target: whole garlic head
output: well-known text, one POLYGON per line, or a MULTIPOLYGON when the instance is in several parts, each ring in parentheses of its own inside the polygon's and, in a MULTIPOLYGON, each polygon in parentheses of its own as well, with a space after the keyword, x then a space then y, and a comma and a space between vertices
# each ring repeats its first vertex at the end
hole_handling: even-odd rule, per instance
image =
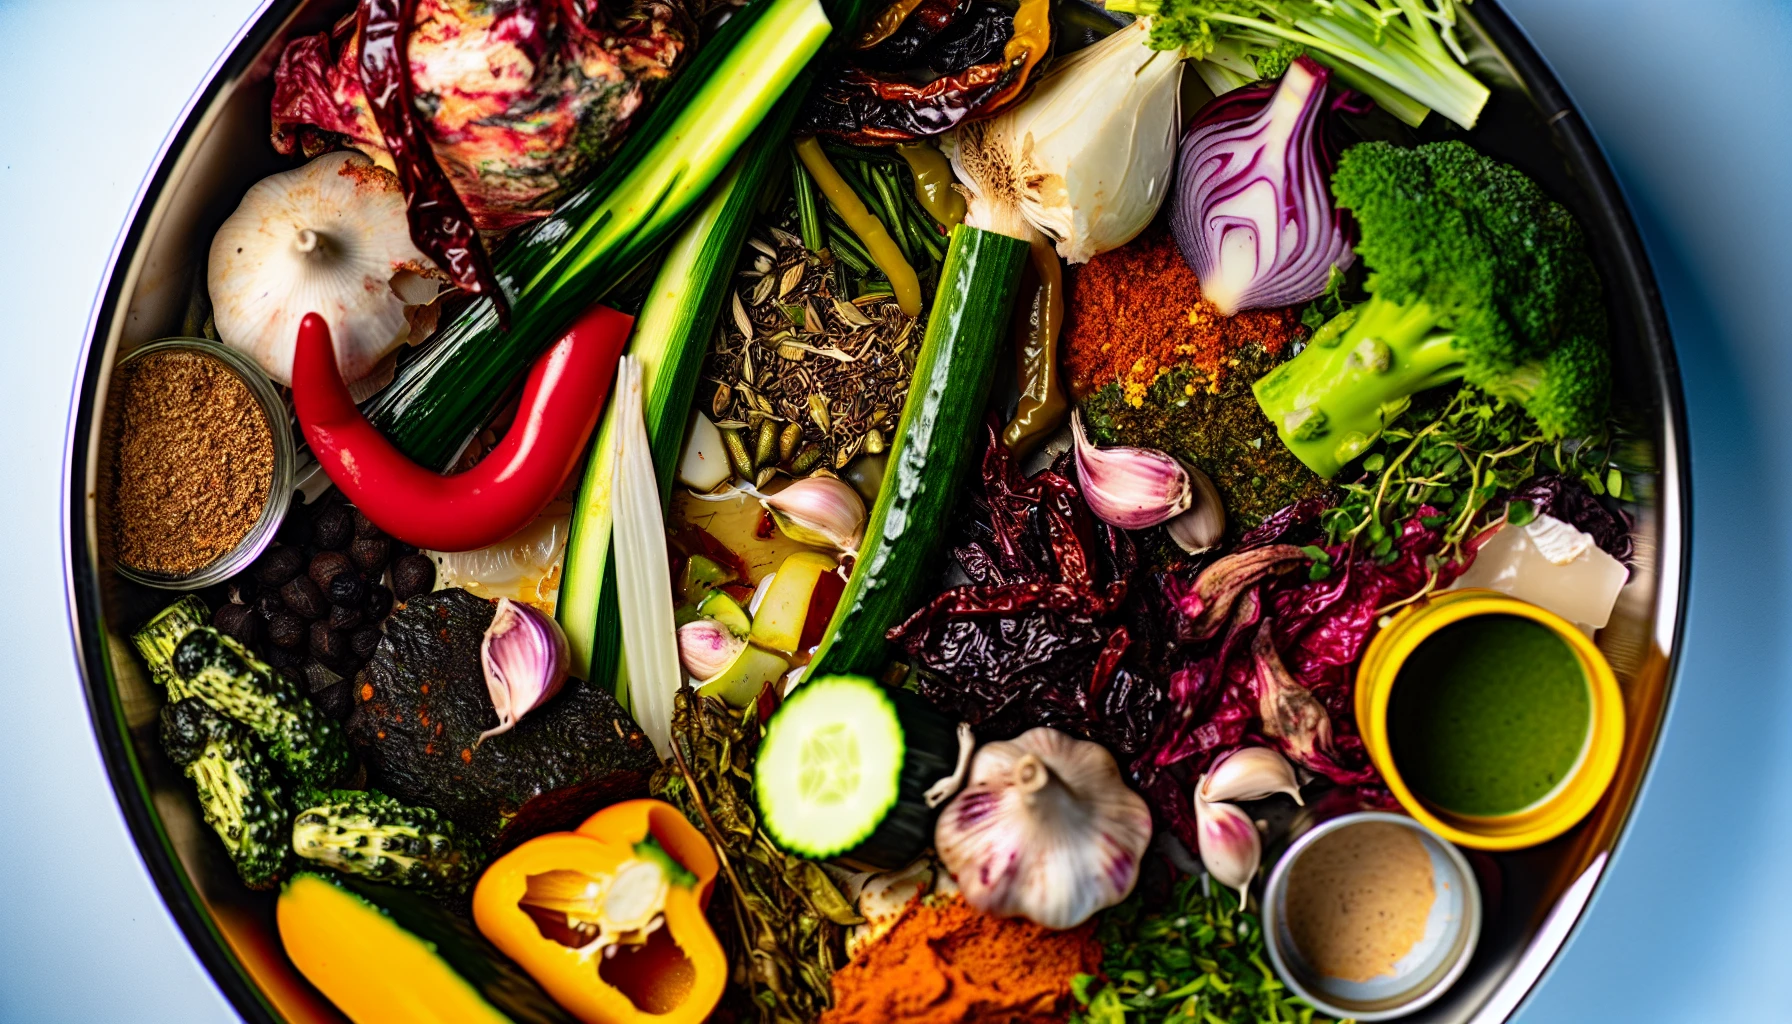
POLYGON ((1076 740, 1054 729, 1039 726, 1010 741, 986 743, 974 756, 967 785, 947 806, 936 825, 935 846, 941 862, 954 876, 966 902, 982 911, 1003 916, 1022 916, 1050 929, 1074 928, 1102 909, 1120 902, 1131 892, 1152 833, 1151 815, 1143 799, 1126 786, 1111 754, 1097 743, 1076 740))
POLYGON ((278 383, 289 384, 299 322, 314 311, 328 321, 342 375, 358 401, 384 382, 391 369, 386 357, 411 337, 407 311, 431 303, 440 289, 433 263, 411 242, 404 197, 395 178, 356 152, 332 152, 294 170, 275 174, 253 185, 214 237, 209 254, 207 284, 221 341, 252 358, 278 383))

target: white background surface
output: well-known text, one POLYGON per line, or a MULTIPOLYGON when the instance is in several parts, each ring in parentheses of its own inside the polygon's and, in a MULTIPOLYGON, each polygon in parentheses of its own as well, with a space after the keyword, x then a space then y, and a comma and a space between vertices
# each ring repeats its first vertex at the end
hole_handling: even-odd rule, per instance
MULTIPOLYGON (((1585 925, 1520 1018, 1525 1024, 1568 1022, 1792 1021, 1792 707, 1786 590, 1792 463, 1792 4, 1767 0, 1508 0, 1506 5, 1550 60, 1608 152, 1649 245, 1675 331, 1691 411, 1694 541, 1689 633, 1668 729, 1638 815, 1585 925)), ((60 505, 64 427, 82 337, 108 255, 142 178, 187 99, 256 5, 250 1, 0 3, 0 468, 0 867, 0 1022, 208 1022, 234 1019, 162 908, 126 833, 100 764, 73 662, 61 576, 60 505)))

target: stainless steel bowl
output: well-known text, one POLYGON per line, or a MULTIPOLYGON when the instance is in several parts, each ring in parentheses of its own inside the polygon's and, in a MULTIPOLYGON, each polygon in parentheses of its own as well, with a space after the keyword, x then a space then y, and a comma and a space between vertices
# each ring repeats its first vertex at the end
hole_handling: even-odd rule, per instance
MULTIPOLYGON (((251 183, 287 165, 267 144, 270 76, 286 40, 329 28, 340 7, 307 0, 268 0, 221 58, 178 122, 142 186, 93 311, 67 437, 64 522, 65 568, 78 659, 99 743, 126 822, 171 913, 217 984, 247 1021, 340 1021, 342 1017, 295 973, 280 951, 271 895, 244 890, 202 822, 185 780, 158 748, 155 720, 162 696, 131 653, 127 638, 168 596, 119 577, 96 545, 93 497, 100 409, 117 360, 153 339, 177 333, 209 239, 251 183)), ((1463 10, 1459 33, 1493 95, 1472 140, 1494 155, 1516 164, 1577 214, 1590 237, 1609 298, 1620 404, 1636 429, 1631 460, 1646 469, 1633 478, 1638 562, 1601 643, 1622 681, 1629 724, 1624 757, 1606 800, 1573 832, 1537 849, 1470 860, 1488 884, 1480 943, 1462 978, 1440 999, 1407 1019, 1420 1022, 1502 1021, 1518 1006, 1562 947, 1591 898, 1647 773, 1666 706, 1683 617, 1688 518, 1684 412, 1669 334, 1642 243, 1598 146, 1539 56, 1493 0, 1479 0, 1463 10)), ((1438 126, 1427 137, 1459 135, 1438 126)))

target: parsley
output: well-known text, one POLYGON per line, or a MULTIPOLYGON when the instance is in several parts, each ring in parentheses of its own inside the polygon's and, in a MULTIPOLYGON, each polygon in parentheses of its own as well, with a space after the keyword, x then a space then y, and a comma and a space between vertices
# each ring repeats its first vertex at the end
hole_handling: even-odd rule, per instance
POLYGON ((1218 886, 1210 896, 1202 891, 1202 879, 1186 876, 1176 884, 1165 909, 1149 909, 1162 903, 1137 893, 1102 916, 1096 935, 1104 948, 1103 979, 1079 974, 1071 986, 1078 1005, 1070 1024, 1267 1024, 1272 1021, 1311 1024, 1330 1021, 1286 989, 1269 966, 1258 916, 1240 910, 1236 894, 1218 886))

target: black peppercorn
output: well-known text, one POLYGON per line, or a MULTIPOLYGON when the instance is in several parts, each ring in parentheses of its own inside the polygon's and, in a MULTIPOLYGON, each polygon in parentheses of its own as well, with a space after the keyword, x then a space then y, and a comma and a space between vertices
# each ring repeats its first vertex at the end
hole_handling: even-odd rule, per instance
POLYGON ((377 649, 382 635, 381 630, 372 626, 367 626, 353 632, 350 639, 350 647, 356 659, 363 660, 370 658, 377 649))
POLYGON ((366 622, 377 623, 384 620, 391 611, 394 598, 393 592, 385 586, 376 583, 366 586, 365 606, 366 622))
POLYGON ((332 603, 344 606, 359 608, 366 599, 366 586, 358 573, 338 573, 326 586, 326 592, 332 603))
POLYGON ((319 619, 327 613, 327 603, 322 591, 308 576, 296 576, 281 588, 280 595, 287 607, 293 612, 307 619, 319 619))
POLYGON ((267 621, 267 632, 270 643, 278 648, 291 649, 301 648, 307 638, 307 628, 305 622, 295 614, 282 611, 267 621))
POLYGON ((311 624, 309 634, 311 654, 327 665, 335 666, 343 664, 350 652, 347 634, 339 630, 332 629, 327 620, 320 619, 311 624))
POLYGON ((270 549, 257 559, 254 570, 257 581, 263 587, 271 590, 281 586, 300 574, 304 567, 304 556, 297 547, 281 546, 270 549))
POLYGON ((338 551, 321 551, 311 559, 308 569, 308 574, 312 581, 327 592, 333 580, 343 572, 353 572, 354 565, 348 556, 338 551))
POLYGON ((276 592, 265 592, 255 599, 251 606, 262 619, 268 620, 287 611, 284 603, 276 592))
POLYGON ((353 528, 354 536, 359 539, 380 538, 387 536, 382 530, 356 508, 353 512, 353 528))
POLYGON ((344 678, 309 695, 309 699, 327 716, 338 721, 346 718, 353 711, 353 693, 354 685, 352 679, 344 678))
MULTIPOLYGON (((296 649, 289 649, 276 646, 268 646, 260 652, 262 660, 275 669, 289 669, 298 667, 304 660, 304 654, 302 650, 296 649)), ((301 637, 303 633, 302 627, 300 631, 301 637)))
POLYGON ((325 510, 318 515, 314 521, 312 541, 321 549, 330 550, 340 550, 348 545, 353 536, 353 515, 345 506, 337 505, 325 510))
POLYGON ((382 536, 374 538, 358 538, 350 545, 349 554, 357 566, 369 574, 376 574, 387 562, 390 552, 390 541, 382 536))
POLYGON ((351 630, 362 624, 362 611, 359 607, 331 604, 326 620, 332 628, 342 630, 351 630))
POLYGON ((428 557, 420 554, 412 554, 400 559, 394 564, 392 572, 392 591, 397 599, 403 601, 432 590, 435 582, 435 565, 428 557))
POLYGON ((220 606, 212 615, 212 626, 246 646, 254 645, 260 623, 258 618, 250 608, 241 604, 227 603, 220 606))

